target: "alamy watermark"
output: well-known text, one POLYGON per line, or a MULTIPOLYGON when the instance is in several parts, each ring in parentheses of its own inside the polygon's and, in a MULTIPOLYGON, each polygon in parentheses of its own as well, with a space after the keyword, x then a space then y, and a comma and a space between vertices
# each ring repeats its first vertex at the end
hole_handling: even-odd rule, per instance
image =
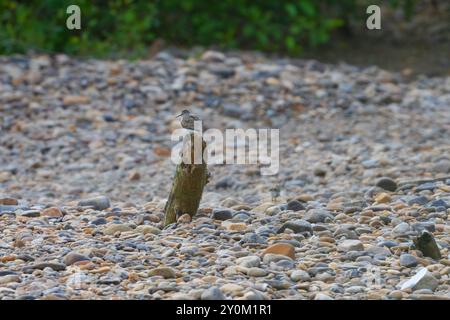
POLYGON ((371 5, 367 7, 366 12, 366 13, 371 15, 366 19, 366 25, 367 29, 372 30, 380 30, 381 28, 381 8, 377 5, 371 5))
POLYGON ((261 175, 274 175, 278 173, 279 169, 279 129, 226 129, 224 132, 218 129, 214 129, 202 130, 202 121, 194 121, 194 130, 182 129, 177 129, 173 131, 171 138, 172 142, 179 142, 172 148, 171 159, 175 164, 185 163, 186 164, 200 164, 204 162, 209 165, 236 164, 240 165, 251 164, 257 164, 261 165, 261 175), (203 148, 203 140, 207 147, 203 148), (190 154, 192 149, 195 154, 190 154))
MULTIPOLYGON (((70 15, 66 18, 66 27, 70 30, 81 30, 81 10, 79 6, 74 4, 67 6, 66 13, 70 15)), ((366 13, 371 15, 366 19, 366 25, 367 29, 372 30, 381 30, 381 8, 377 5, 369 5, 366 10, 366 13)))
POLYGON ((81 10, 79 6, 77 5, 71 5, 67 7, 66 12, 66 13, 71 15, 66 19, 66 27, 70 30, 80 30, 81 28, 81 10))

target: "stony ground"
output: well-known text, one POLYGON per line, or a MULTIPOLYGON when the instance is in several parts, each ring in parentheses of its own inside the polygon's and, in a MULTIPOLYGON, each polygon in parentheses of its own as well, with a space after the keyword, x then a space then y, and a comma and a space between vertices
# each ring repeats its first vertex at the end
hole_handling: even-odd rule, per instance
POLYGON ((135 62, 119 61, 74 60, 65 56, 0 57, 0 299, 422 299, 450 299, 450 78, 418 78, 412 81, 374 67, 360 68, 344 65, 325 65, 316 61, 272 60, 253 54, 224 54, 216 52, 187 56, 162 52, 152 60, 135 62), (175 116, 185 107, 197 114, 212 128, 279 128, 281 137, 280 172, 274 176, 261 176, 259 166, 227 165, 210 167, 212 178, 205 191, 199 212, 192 222, 181 222, 163 230, 163 209, 175 167, 170 160, 172 130, 179 126, 175 116), (442 258, 425 257, 414 245, 414 238, 427 229, 436 240, 442 258), (281 185, 281 195, 272 202, 269 189, 281 185))

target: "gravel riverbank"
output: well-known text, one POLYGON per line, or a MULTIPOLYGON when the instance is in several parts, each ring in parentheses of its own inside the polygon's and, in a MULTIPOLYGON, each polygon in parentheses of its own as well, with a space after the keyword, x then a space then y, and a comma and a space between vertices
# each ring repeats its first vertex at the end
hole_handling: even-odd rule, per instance
POLYGON ((328 65, 312 60, 275 60, 247 53, 230 54, 209 51, 185 59, 163 51, 151 60, 131 62, 125 61, 78 60, 64 56, 0 57, 0 299, 450 299, 450 77, 433 78, 423 77, 406 81, 401 75, 372 67, 363 68, 346 65, 328 65), (227 165, 210 167, 212 177, 205 190, 198 214, 193 221, 162 229, 164 204, 169 192, 175 166, 170 160, 171 132, 179 126, 176 115, 186 108, 200 116, 209 128, 280 128, 280 172, 273 176, 261 176, 259 166, 227 165), (435 238, 441 254, 441 259, 426 258, 412 243, 422 230, 428 230, 435 238), (275 185, 281 185, 281 195, 273 203, 269 190, 275 185))

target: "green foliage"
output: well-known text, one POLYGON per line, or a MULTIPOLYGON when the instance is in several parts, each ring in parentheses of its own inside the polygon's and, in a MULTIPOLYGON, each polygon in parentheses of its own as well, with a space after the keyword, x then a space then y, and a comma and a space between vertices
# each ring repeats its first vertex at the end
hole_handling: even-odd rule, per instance
POLYGON ((30 49, 52 52, 63 52, 82 55, 93 54, 99 56, 120 56, 125 54, 140 55, 145 51, 145 47, 155 38, 154 30, 155 22, 155 4, 150 1, 114 0, 110 1, 92 0, 29 0, 25 2, 18 0, 0 0, 0 53, 24 52, 30 49), (67 16, 66 9, 71 3, 81 7, 81 30, 67 30, 66 25, 67 16))
POLYGON ((287 51, 293 53, 299 52, 303 44, 316 45, 326 42, 331 30, 343 24, 341 19, 327 16, 320 6, 324 1, 305 0, 299 1, 265 1, 239 0, 206 1, 186 0, 181 2, 174 0, 163 0, 158 7, 162 26, 168 26, 160 29, 162 37, 170 41, 184 45, 208 45, 213 44, 220 47, 243 48, 271 51, 287 51))
MULTIPOLYGON (((304 46, 315 46, 328 42, 333 30, 348 23, 351 16, 364 17, 367 0, 295 0, 291 1, 259 0, 227 0, 213 1, 191 0, 43 0, 0 0, 0 55, 31 50, 54 52, 65 52, 71 54, 115 57, 119 56, 134 57, 142 56, 155 39, 161 38, 172 44, 187 46, 198 45, 282 52, 298 54, 304 46), (66 9, 71 3, 81 7, 81 30, 67 30, 66 25, 67 14, 66 9)), ((407 15, 411 13, 415 0, 389 0, 393 5, 404 8, 407 15)))

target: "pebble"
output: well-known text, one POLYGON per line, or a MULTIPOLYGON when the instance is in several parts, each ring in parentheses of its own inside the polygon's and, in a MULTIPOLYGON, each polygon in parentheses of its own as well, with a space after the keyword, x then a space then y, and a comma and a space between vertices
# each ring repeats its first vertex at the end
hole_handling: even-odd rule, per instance
POLYGON ((122 224, 113 224, 108 226, 103 230, 104 234, 109 235, 113 235, 118 232, 126 232, 134 230, 130 227, 130 226, 122 224))
POLYGON ((247 257, 242 257, 237 259, 236 262, 239 265, 243 267, 249 268, 254 267, 259 267, 260 265, 260 258, 257 256, 245 256, 247 257))
POLYGON ((304 219, 305 220, 311 223, 323 223, 325 222, 334 220, 334 216, 328 211, 323 209, 311 209, 305 214, 304 219))
MULTIPOLYGON (((134 231, 138 233, 142 233, 144 235, 148 234, 152 234, 157 235, 161 233, 161 230, 158 228, 148 225, 140 225, 139 227, 138 225, 134 231)), ((125 230, 126 231, 129 229, 125 230)), ((115 233, 114 231, 113 233, 115 233)))
POLYGON ((405 234, 410 231, 410 227, 408 223, 403 222, 397 225, 392 229, 392 233, 394 234, 401 235, 405 234))
POLYGON ((184 214, 182 215, 177 219, 177 223, 182 224, 186 224, 191 222, 192 221, 192 217, 188 214, 184 214))
POLYGON ((33 218, 34 217, 39 217, 40 215, 40 211, 38 210, 27 210, 20 213, 20 216, 33 218))
POLYGON ((228 283, 221 286, 220 289, 223 293, 228 294, 235 295, 241 293, 244 289, 245 288, 240 285, 232 283, 228 283))
POLYGON ((427 289, 433 291, 436 289, 439 284, 438 280, 425 268, 422 268, 411 278, 402 284, 400 288, 402 290, 411 289, 415 291, 416 290, 427 289))
POLYGON ((69 266, 78 262, 83 261, 89 261, 90 259, 84 255, 74 252, 70 252, 64 257, 63 261, 66 266, 69 266))
POLYGON ((410 254, 402 254, 400 257, 400 265, 408 268, 412 268, 418 265, 418 261, 416 257, 410 254))
POLYGON ((305 208, 301 202, 297 200, 293 200, 287 203, 287 210, 291 210, 297 212, 295 211, 305 210, 305 208))
POLYGON ((256 267, 252 267, 248 269, 246 273, 248 276, 257 277, 265 277, 268 273, 269 272, 264 269, 256 267))
POLYGON ((48 262, 44 262, 42 263, 38 263, 31 266, 30 269, 37 269, 42 270, 46 268, 49 268, 54 270, 55 271, 62 271, 66 269, 66 264, 48 262))
POLYGON ((388 191, 395 192, 397 188, 398 187, 396 182, 395 181, 388 177, 382 177, 377 180, 375 184, 378 187, 388 191))
POLYGON ((280 233, 284 232, 287 229, 289 229, 295 232, 295 233, 299 233, 308 232, 312 234, 313 232, 312 226, 309 222, 302 219, 295 219, 297 220, 285 222, 277 232, 280 233))
POLYGON ((345 252, 354 251, 363 251, 364 249, 364 247, 361 241, 357 240, 350 239, 342 241, 338 246, 338 249, 345 252))
POLYGON ((291 280, 295 282, 304 281, 308 281, 310 280, 310 276, 309 276, 308 272, 301 270, 295 270, 291 273, 290 278, 291 280))
POLYGON ((0 205, 9 206, 17 206, 19 204, 17 199, 11 198, 0 198, 0 205))
POLYGON ((44 216, 54 218, 59 218, 63 216, 63 215, 60 209, 56 207, 52 207, 50 208, 45 209, 39 214, 42 216, 44 216))
POLYGON ((263 262, 268 265, 270 265, 270 263, 274 262, 276 263, 283 260, 291 259, 290 257, 285 255, 279 254, 268 253, 263 256, 263 262))
POLYGON ((176 273, 175 272, 172 268, 166 267, 159 267, 157 268, 151 269, 148 274, 150 276, 161 276, 168 279, 169 278, 174 278, 176 277, 176 273))
POLYGON ((213 286, 203 291, 201 295, 201 300, 225 300, 225 297, 220 289, 216 286, 213 286))
POLYGON ((314 300, 334 300, 333 298, 328 295, 324 293, 317 293, 314 298, 314 300))
POLYGON ((281 255, 286 256, 294 260, 295 260, 295 248, 291 244, 283 243, 277 243, 267 247, 262 253, 263 258, 265 255, 270 254, 281 255))
POLYGON ((99 197, 95 197, 81 200, 78 203, 79 206, 91 206, 96 210, 104 210, 110 207, 110 201, 108 197, 104 196, 97 196, 99 197))
POLYGON ((91 225, 97 225, 95 226, 107 224, 108 222, 105 218, 101 217, 96 219, 95 219, 89 223, 93 224, 91 225))
POLYGON ((21 280, 20 276, 16 275, 3 275, 5 276, 0 276, 0 285, 4 285, 8 284, 12 282, 20 282, 21 280))
POLYGON ((211 218, 216 220, 220 220, 222 221, 227 220, 233 218, 233 215, 231 210, 224 209, 222 210, 214 210, 212 213, 211 218))

